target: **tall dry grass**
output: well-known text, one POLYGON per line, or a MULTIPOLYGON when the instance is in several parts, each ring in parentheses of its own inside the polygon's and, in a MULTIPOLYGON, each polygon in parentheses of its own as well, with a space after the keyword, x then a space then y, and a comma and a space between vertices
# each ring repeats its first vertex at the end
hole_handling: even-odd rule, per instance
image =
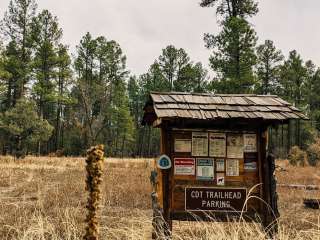
MULTIPOLYGON (((85 208, 86 203, 85 180, 85 161, 81 158, 44 158, 28 157, 23 160, 14 162, 12 158, 6 157, 0 157, 0 239, 16 239, 20 240, 43 239, 66 239, 70 240, 81 239, 84 233, 85 226, 84 222, 86 213, 85 208)), ((101 239, 151 239, 151 221, 152 215, 150 197, 151 187, 149 181, 149 173, 153 166, 151 159, 107 159, 103 178, 101 209, 101 226, 100 231, 101 239)), ((318 191, 292 190, 285 188, 279 188, 280 225, 278 239, 285 240, 320 239, 320 216, 318 210, 304 209, 302 202, 302 198, 307 196, 320 198, 318 191)), ((209 240, 218 239, 265 239, 265 233, 259 224, 255 224, 242 222, 230 223, 182 222, 176 221, 173 226, 173 239, 197 239, 209 240)), ((320 168, 309 167, 293 167, 284 161, 279 164, 288 171, 277 173, 279 183, 312 184, 320 185, 320 168)))

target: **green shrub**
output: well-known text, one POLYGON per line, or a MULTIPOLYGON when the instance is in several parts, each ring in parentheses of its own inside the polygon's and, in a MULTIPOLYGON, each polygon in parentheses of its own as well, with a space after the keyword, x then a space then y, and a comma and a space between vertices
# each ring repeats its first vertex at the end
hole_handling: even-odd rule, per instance
POLYGON ((311 166, 316 166, 318 162, 320 159, 320 138, 316 139, 315 143, 312 144, 308 147, 307 151, 308 161, 311 166))
POLYGON ((305 166, 307 162, 307 153, 299 148, 298 146, 293 146, 290 150, 288 159, 290 164, 294 166, 305 166))

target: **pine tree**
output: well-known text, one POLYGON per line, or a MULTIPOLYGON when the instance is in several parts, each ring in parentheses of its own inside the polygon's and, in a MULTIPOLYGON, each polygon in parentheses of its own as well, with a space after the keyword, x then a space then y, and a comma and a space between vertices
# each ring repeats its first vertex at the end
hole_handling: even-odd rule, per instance
POLYGON ((96 76, 94 75, 96 64, 95 60, 96 54, 96 50, 97 44, 95 39, 93 39, 90 33, 87 33, 81 40, 79 45, 77 47, 77 57, 75 61, 75 68, 78 74, 77 79, 76 87, 75 91, 78 99, 79 107, 78 111, 79 111, 77 119, 78 120, 78 124, 83 130, 84 147, 87 148, 94 144, 94 137, 93 124, 94 120, 98 113, 93 109, 95 105, 97 105, 99 101, 99 97, 98 94, 99 90, 96 81, 96 76))
POLYGON ((178 79, 180 79, 181 74, 184 69, 190 64, 190 59, 186 52, 182 49, 176 49, 174 46, 170 45, 164 49, 163 48, 162 53, 159 57, 157 62, 158 62, 162 74, 166 80, 171 90, 175 88, 175 84, 178 79))
POLYGON ((9 137, 9 141, 8 141, 14 150, 14 154, 18 157, 23 157, 26 152, 27 146, 37 143, 39 141, 47 141, 51 135, 53 128, 46 120, 39 120, 34 102, 22 98, 17 101, 16 106, 5 112, 2 116, 0 114, 0 132, 7 134, 9 137))
POLYGON ((7 105, 7 91, 6 93, 8 78, 9 80, 11 76, 8 71, 7 72, 5 67, 6 65, 7 59, 5 55, 5 52, 1 43, 0 41, 0 113, 4 111, 6 109, 7 105))
POLYGON ((297 107, 302 107, 303 101, 303 90, 306 78, 306 69, 303 60, 296 50, 292 50, 289 54, 288 58, 280 68, 280 76, 282 88, 282 96, 287 100, 293 103, 297 107))
POLYGON ((139 127, 142 114, 142 112, 144 101, 141 96, 141 89, 139 85, 138 84, 138 80, 135 76, 131 76, 128 83, 128 87, 129 105, 131 114, 134 118, 134 120, 137 125, 136 127, 139 127))
POLYGON ((71 87, 71 80, 72 75, 71 64, 71 59, 68 53, 68 47, 61 44, 59 44, 57 51, 57 74, 56 78, 57 84, 57 91, 58 93, 56 101, 56 116, 55 125, 54 138, 55 152, 59 149, 64 149, 64 130, 65 126, 64 123, 66 119, 66 107, 69 107, 74 101, 70 94, 69 88, 71 87))
POLYGON ((37 6, 34 0, 10 0, 9 9, 5 13, 4 18, 1 23, 1 33, 8 38, 10 43, 7 48, 7 52, 8 58, 10 58, 8 66, 5 67, 12 77, 8 80, 7 91, 7 106, 9 107, 14 106, 17 100, 26 94, 26 85, 29 81, 30 77, 30 67, 32 51, 32 46, 33 44, 31 36, 31 25, 37 6))
POLYGON ((128 97, 126 82, 128 72, 126 69, 126 58, 117 42, 113 41, 108 41, 105 37, 92 38, 91 34, 87 33, 80 42, 77 48, 77 56, 75 62, 75 68, 78 74, 75 88, 73 92, 78 101, 78 105, 74 111, 76 111, 75 118, 76 123, 82 130, 83 145, 87 147, 94 144, 98 141, 105 142, 108 150, 112 154, 118 154, 126 151, 130 144, 124 144, 131 140, 133 135, 129 132, 134 128, 132 119, 130 115, 128 97), (125 129, 128 134, 122 133, 125 129))
MULTIPOLYGON (((32 19, 32 36, 34 44, 34 57, 32 63, 32 71, 35 78, 35 82, 32 87, 32 94, 38 106, 39 117, 47 120, 53 125, 55 125, 56 113, 56 104, 58 100, 57 84, 56 79, 58 68, 57 70, 58 58, 58 48, 62 35, 62 30, 59 26, 57 17, 53 16, 48 10, 44 10, 32 19)), ((43 150, 42 152, 47 153, 55 149, 55 136, 48 141, 43 149, 41 149, 41 145, 39 142, 39 153, 43 150)))
POLYGON ((275 94, 279 86, 279 68, 281 63, 284 58, 280 50, 277 50, 274 45, 273 41, 267 39, 265 42, 257 47, 257 64, 256 68, 257 74, 259 81, 257 92, 261 94, 275 94))
POLYGON ((253 0, 201 0, 200 6, 203 7, 215 7, 216 5, 217 10, 217 14, 225 18, 237 17, 242 18, 252 17, 258 13, 258 4, 253 0))
MULTIPOLYGON (((280 68, 280 72, 281 94, 283 98, 290 102, 298 108, 303 109, 305 108, 305 97, 303 93, 306 82, 307 72, 303 60, 296 50, 292 50, 289 54, 288 58, 280 68)), ((293 143, 294 144, 300 146, 301 146, 301 125, 299 120, 293 122, 291 121, 288 126, 288 134, 287 138, 288 142, 287 147, 288 153, 293 143), (294 126, 294 136, 292 133, 292 126, 294 126)))
POLYGON ((162 50, 162 53, 155 62, 150 68, 149 72, 149 76, 152 80, 152 86, 149 90, 175 91, 179 91, 192 92, 197 91, 199 92, 204 91, 204 87, 206 84, 207 76, 207 72, 204 68, 201 63, 194 64, 184 49, 181 48, 179 49, 171 45, 170 45, 162 50))
POLYGON ((53 106, 56 101, 56 91, 55 80, 57 73, 57 49, 62 36, 62 29, 58 25, 57 17, 55 17, 47 10, 43 10, 38 16, 33 19, 32 28, 33 37, 35 45, 35 56, 33 62, 33 71, 36 78, 36 82, 33 86, 33 92, 39 108, 40 117, 45 119, 52 120, 53 106))
POLYGON ((221 93, 244 93, 251 92, 255 81, 253 71, 253 67, 256 62, 255 47, 257 39, 255 32, 247 20, 247 18, 255 15, 258 11, 257 3, 252 0, 234 1, 228 0, 204 0, 199 4, 203 7, 208 7, 217 6, 217 14, 223 19, 219 22, 223 30, 218 35, 205 34, 204 40, 207 48, 212 50, 213 52, 210 58, 210 67, 216 72, 217 76, 212 84, 213 91, 214 90, 221 93))
POLYGON ((126 150, 126 155, 130 154, 135 150, 133 149, 134 143, 134 134, 135 136, 134 130, 135 128, 132 116, 130 114, 128 94, 126 88, 125 81, 118 81, 114 87, 113 99, 111 107, 109 110, 111 113, 110 128, 108 132, 114 132, 114 139, 111 146, 111 150, 113 155, 117 155, 123 157, 126 150))
POLYGON ((320 130, 320 98, 319 94, 320 84, 320 68, 317 68, 315 64, 310 60, 305 63, 305 66, 307 75, 304 89, 303 90, 303 95, 305 96, 306 106, 306 111, 311 120, 311 125, 317 129, 320 130))

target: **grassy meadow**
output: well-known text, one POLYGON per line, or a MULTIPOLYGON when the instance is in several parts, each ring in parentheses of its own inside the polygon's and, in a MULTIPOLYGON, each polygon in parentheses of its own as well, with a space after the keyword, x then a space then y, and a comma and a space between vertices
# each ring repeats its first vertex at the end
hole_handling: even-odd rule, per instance
MULTIPOLYGON (((21 240, 42 239, 65 239, 70 240, 81 239, 84 232, 84 221, 86 213, 85 168, 85 162, 83 158, 29 157, 23 160, 15 161, 9 157, 0 157, 0 240, 13 239, 21 240)), ((152 168, 152 159, 107 159, 105 170, 103 188, 103 196, 101 209, 101 239, 150 239, 152 214, 150 197, 151 187, 149 181, 149 175, 152 168)), ((280 187, 279 191, 280 229, 277 239, 285 240, 304 239, 320 239, 320 210, 305 209, 302 203, 304 197, 320 197, 319 191, 307 191, 280 187)), ((173 239, 201 239, 205 240, 222 239, 265 239, 265 235, 259 224, 238 222, 233 224, 229 223, 181 222, 175 221, 173 227, 173 239)), ((285 161, 278 161, 278 164, 288 171, 277 171, 278 183, 307 184, 313 184, 320 185, 320 167, 292 167, 285 161)))

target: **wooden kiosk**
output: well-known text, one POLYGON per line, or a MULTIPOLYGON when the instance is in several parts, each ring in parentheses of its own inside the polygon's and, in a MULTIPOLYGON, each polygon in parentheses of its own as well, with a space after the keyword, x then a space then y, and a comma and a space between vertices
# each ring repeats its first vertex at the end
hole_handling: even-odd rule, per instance
POLYGON ((167 93, 152 92, 144 108, 143 124, 147 124, 161 129, 161 152, 162 156, 157 159, 156 170, 150 175, 154 190, 152 197, 154 216, 153 222, 154 228, 153 238, 166 238, 171 235, 172 225, 172 220, 198 220, 230 221, 242 218, 247 221, 260 221, 264 226, 272 229, 273 231, 277 229, 276 220, 279 216, 277 204, 276 182, 274 176, 274 159, 267 146, 267 130, 269 126, 277 124, 285 124, 291 119, 307 119, 299 110, 277 96, 245 95, 224 95, 198 94, 171 92, 167 93))

